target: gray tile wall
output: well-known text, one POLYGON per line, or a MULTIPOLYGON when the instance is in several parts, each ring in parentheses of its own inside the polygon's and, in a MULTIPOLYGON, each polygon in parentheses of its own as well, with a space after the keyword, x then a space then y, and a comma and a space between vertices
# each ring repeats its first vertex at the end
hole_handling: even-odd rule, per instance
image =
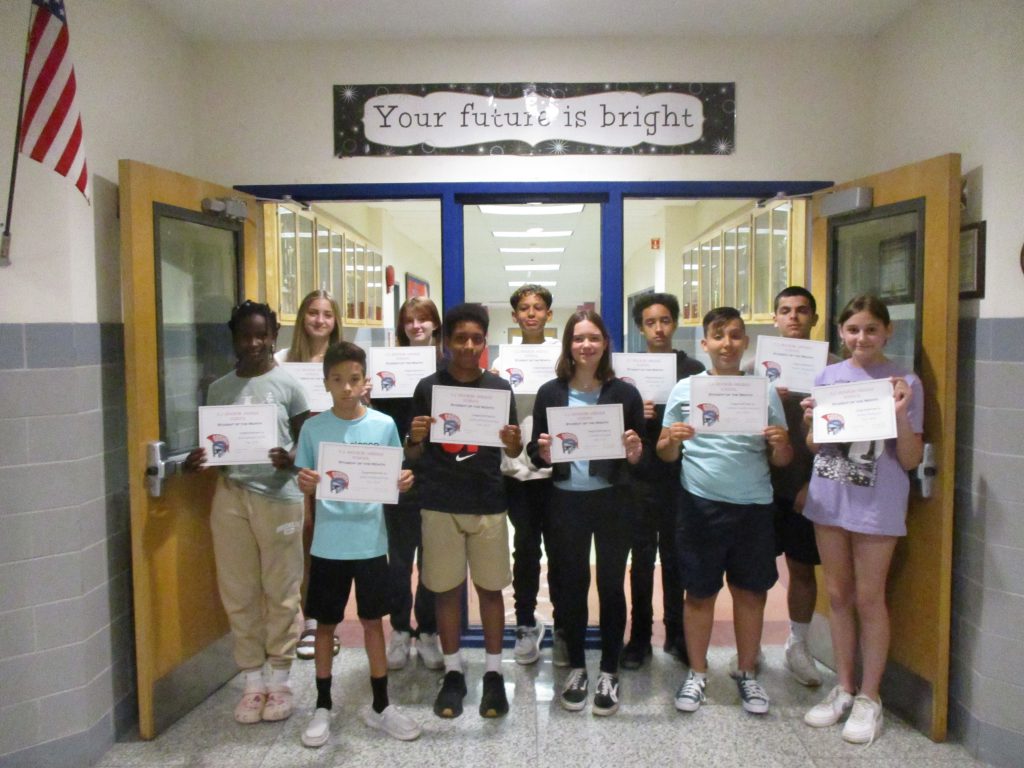
POLYGON ((1024 318, 962 319, 960 323, 957 448, 950 723, 952 735, 964 741, 973 754, 998 766, 1021 766, 1024 753, 1024 678, 1017 675, 1024 656, 1024 397, 1024 318))
POLYGON ((123 331, 121 325, 65 324, 0 324, 0 606, 0 765, 87 765, 109 747, 118 732, 131 726, 134 716, 134 672, 124 408, 123 331))

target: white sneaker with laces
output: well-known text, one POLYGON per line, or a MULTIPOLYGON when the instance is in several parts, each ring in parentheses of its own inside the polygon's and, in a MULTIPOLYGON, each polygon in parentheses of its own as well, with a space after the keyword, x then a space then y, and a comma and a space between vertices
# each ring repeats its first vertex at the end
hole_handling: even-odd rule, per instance
POLYGON ((785 664, 792 677, 805 686, 814 687, 821 685, 822 679, 820 674, 805 642, 798 641, 791 635, 787 641, 785 649, 785 664))
POLYGON ((675 694, 674 703, 676 709, 685 712, 696 712, 706 700, 705 690, 706 686, 706 678, 699 678, 696 673, 691 670, 686 678, 675 694))
POLYGON ((384 732, 396 739, 404 741, 416 740, 421 734, 421 728, 414 720, 400 710, 394 705, 389 705, 380 713, 375 712, 371 706, 364 707, 361 712, 364 722, 370 727, 384 732))
POLYGON ((301 741, 306 747, 317 748, 322 746, 329 740, 331 711, 325 708, 316 708, 314 715, 301 735, 301 741))
POLYGON ((514 657, 516 662, 521 665, 527 665, 535 663, 540 657, 540 646, 545 633, 545 626, 542 622, 532 627, 523 625, 516 627, 516 639, 514 647, 514 657))
POLYGON ((441 670, 444 666, 444 660, 440 645, 439 636, 435 633, 426 633, 420 632, 416 642, 417 653, 425 667, 432 670, 441 670))
POLYGON ((770 700, 766 692, 756 678, 744 673, 735 678, 740 695, 743 709, 749 713, 758 714, 764 714, 768 712, 770 700))
POLYGON ((808 725, 814 727, 828 727, 836 724, 846 714, 850 711, 854 700, 854 695, 848 692, 840 685, 836 685, 824 700, 813 707, 804 715, 804 722, 808 725))
POLYGON ((408 661, 410 653, 410 632, 393 630, 389 642, 387 650, 387 666, 389 670, 398 670, 404 668, 408 661))
POLYGON ((870 745, 880 733, 883 721, 883 711, 881 702, 877 702, 864 695, 857 695, 853 700, 852 708, 848 719, 842 730, 842 738, 849 742, 870 745))

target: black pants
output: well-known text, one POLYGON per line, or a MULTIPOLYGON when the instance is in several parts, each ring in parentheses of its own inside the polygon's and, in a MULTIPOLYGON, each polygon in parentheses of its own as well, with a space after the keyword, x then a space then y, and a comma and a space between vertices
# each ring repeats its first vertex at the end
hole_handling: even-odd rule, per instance
POLYGON ((669 482, 636 482, 632 487, 630 510, 632 518, 631 545, 632 556, 630 572, 632 615, 630 638, 634 643, 650 644, 653 625, 653 596, 656 555, 660 555, 662 572, 661 579, 663 594, 663 616, 667 638, 681 636, 683 629, 683 592, 677 568, 676 523, 677 498, 680 490, 678 478, 672 477, 669 482))
POLYGON ((414 612, 418 635, 420 632, 433 634, 437 632, 434 594, 423 585, 422 576, 421 520, 419 502, 400 502, 396 505, 384 505, 385 519, 388 537, 388 566, 391 609, 390 619, 392 628, 397 631, 411 632, 410 614, 414 612), (414 602, 410 584, 414 555, 419 575, 414 602))
POLYGON ((570 667, 585 667, 584 644, 588 618, 588 596, 591 579, 590 553, 592 540, 596 553, 596 571, 599 602, 601 646, 601 672, 617 673, 626 622, 626 607, 624 580, 630 537, 630 515, 624 503, 626 494, 618 488, 575 492, 553 488, 551 503, 551 558, 555 562, 559 592, 559 620, 568 646, 570 667))
MULTIPOLYGON (((522 481, 507 477, 505 483, 508 502, 508 516, 514 530, 513 545, 513 582, 514 602, 517 626, 536 626, 535 613, 540 581, 542 542, 549 548, 547 526, 547 509, 552 487, 550 479, 522 481)), ((555 606, 557 589, 552 578, 549 561, 548 584, 552 605, 555 606)))

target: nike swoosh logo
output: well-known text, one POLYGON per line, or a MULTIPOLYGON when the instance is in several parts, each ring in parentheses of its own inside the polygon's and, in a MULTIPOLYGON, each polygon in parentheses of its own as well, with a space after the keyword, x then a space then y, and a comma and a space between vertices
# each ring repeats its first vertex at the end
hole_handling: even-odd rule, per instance
POLYGON ((459 455, 455 457, 456 461, 459 462, 469 459, 473 458, 476 454, 469 454, 465 455, 459 455))

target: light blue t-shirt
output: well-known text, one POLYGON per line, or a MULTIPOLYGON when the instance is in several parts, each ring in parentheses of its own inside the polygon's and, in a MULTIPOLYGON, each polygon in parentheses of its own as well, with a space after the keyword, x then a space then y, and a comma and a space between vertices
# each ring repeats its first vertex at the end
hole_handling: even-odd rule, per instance
MULTIPOLYGON (((372 558, 387 554, 388 542, 382 504, 317 500, 315 522, 311 554, 321 558, 336 560, 355 560, 372 558)), ((401 443, 392 417, 371 409, 367 409, 359 419, 345 420, 337 417, 329 410, 307 420, 300 433, 295 463, 297 467, 316 470, 320 442, 401 447, 401 443)))
MULTIPOLYGON (((681 481, 684 488, 691 493, 702 498, 736 504, 770 504, 773 500, 766 441, 762 435, 715 434, 699 433, 682 444, 682 460, 681 481)), ((676 422, 688 422, 690 413, 690 378, 678 381, 669 395, 662 426, 667 427, 676 422)), ((786 426, 782 402, 772 386, 768 394, 768 424, 786 426)), ((706 371, 697 376, 710 375, 706 371)))
MULTIPOLYGON (((252 377, 240 377, 233 371, 210 384, 206 401, 206 405, 229 405, 272 404, 276 406, 278 440, 276 447, 290 449, 293 444, 289 419, 309 410, 304 389, 294 377, 278 365, 263 375, 252 377)), ((279 470, 269 463, 226 466, 221 469, 227 478, 244 486, 255 493, 284 501, 293 502, 302 498, 295 479, 297 473, 291 469, 279 470)))
MULTIPOLYGON (((610 483, 603 477, 589 474, 589 459, 571 462, 569 479, 554 482, 555 486, 563 490, 576 491, 591 491, 611 487, 610 483)), ((568 407, 580 407, 597 405, 600 395, 600 390, 585 392, 569 388, 568 393, 568 407)))

